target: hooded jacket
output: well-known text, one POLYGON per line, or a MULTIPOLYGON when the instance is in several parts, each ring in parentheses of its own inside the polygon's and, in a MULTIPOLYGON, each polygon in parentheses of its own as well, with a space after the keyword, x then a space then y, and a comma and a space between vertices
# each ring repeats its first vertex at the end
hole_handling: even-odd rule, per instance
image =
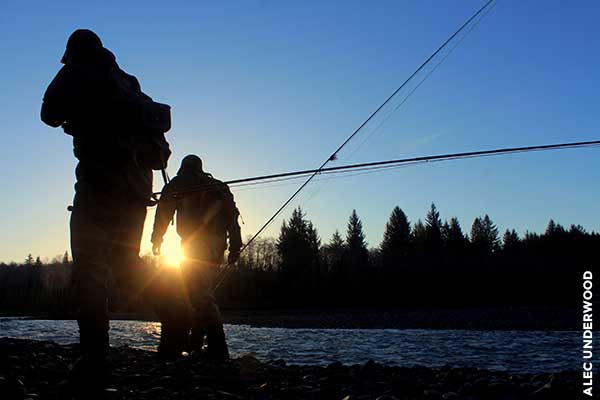
POLYGON ((44 95, 41 111, 41 120, 52 128, 62 126, 64 132, 73 137, 73 152, 80 162, 76 171, 78 183, 75 188, 80 190, 83 186, 97 190, 122 191, 133 191, 138 198, 148 199, 152 190, 152 170, 136 167, 134 149, 131 137, 137 133, 133 120, 134 109, 130 101, 131 93, 143 95, 138 80, 120 69, 113 54, 101 45, 100 40, 91 31, 79 30, 71 34, 63 60, 65 64, 59 71, 48 87, 44 95))
POLYGON ((177 176, 164 187, 155 217, 152 239, 152 243, 161 243, 164 235, 173 216, 177 211, 177 232, 182 239, 186 253, 193 254, 196 247, 209 247, 213 249, 212 254, 222 257, 227 245, 227 239, 229 239, 229 250, 236 253, 241 247, 241 236, 238 221, 239 213, 229 186, 201 170, 201 161, 199 165, 195 161, 187 162, 188 156, 184 160, 177 176))

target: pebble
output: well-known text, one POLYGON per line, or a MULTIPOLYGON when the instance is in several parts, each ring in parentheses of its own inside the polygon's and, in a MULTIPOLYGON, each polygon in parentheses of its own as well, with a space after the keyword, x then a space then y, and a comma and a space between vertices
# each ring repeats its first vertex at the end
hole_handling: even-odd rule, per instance
POLYGON ((423 398, 426 400, 438 400, 442 399, 442 395, 439 391, 430 389, 423 391, 423 398))
MULTIPOLYGON (((111 348, 110 353, 113 375, 110 388, 103 393, 107 400, 133 399, 148 400, 199 398, 206 399, 254 399, 263 400, 279 398, 358 400, 509 400, 554 398, 567 399, 577 398, 580 385, 580 374, 573 372, 554 374, 512 374, 482 370, 475 368, 457 368, 445 366, 438 369, 422 367, 388 367, 371 360, 361 365, 348 366, 336 361, 324 367, 288 365, 278 360, 265 363, 250 355, 218 365, 208 364, 191 356, 169 363, 157 362, 153 353, 129 348, 111 348)), ((77 347, 42 344, 34 341, 0 338, 0 347, 4 354, 0 356, 0 399, 23 399, 53 398, 59 382, 68 375, 67 366, 77 358, 77 347), (28 367, 37 363, 31 358, 34 352, 44 367, 42 373, 28 367)))
POLYGON ((533 399, 544 399, 549 398, 552 392, 552 387, 550 383, 548 383, 531 393, 530 398, 533 399))
POLYGON ((104 395, 107 400, 118 400, 122 398, 121 394, 117 389, 111 388, 106 388, 104 391, 104 395))
POLYGON ((454 400, 459 398, 459 396, 457 393, 453 392, 447 392, 442 395, 442 399, 445 400, 454 400))

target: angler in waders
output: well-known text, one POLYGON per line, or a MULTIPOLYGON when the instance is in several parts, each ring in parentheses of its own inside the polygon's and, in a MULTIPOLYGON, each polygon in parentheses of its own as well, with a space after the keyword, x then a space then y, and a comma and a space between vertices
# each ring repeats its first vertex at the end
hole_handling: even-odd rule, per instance
MULTIPOLYGON (((227 185, 204 172, 201 159, 194 155, 188 155, 183 159, 177 175, 164 187, 156 214, 152 236, 153 250, 155 256, 159 254, 164 235, 173 216, 177 211, 177 231, 181 238, 185 257, 182 267, 183 278, 193 310, 191 333, 189 337, 190 350, 201 351, 206 337, 206 356, 210 359, 219 361, 229 358, 220 312, 214 296, 214 289, 220 265, 224 262, 224 254, 229 241, 229 249, 228 263, 233 263, 237 260, 242 245, 238 220, 239 213, 232 194, 227 185)), ((180 340, 180 348, 174 349, 175 355, 183 350, 186 343, 180 340)))
POLYGON ((143 226, 152 191, 152 170, 164 168, 171 152, 163 134, 170 129, 170 107, 153 101, 142 92, 138 80, 120 69, 113 54, 104 47, 99 37, 91 30, 79 29, 70 36, 61 62, 64 64, 45 92, 41 113, 41 120, 52 127, 62 127, 65 133, 73 137, 73 152, 77 159, 75 192, 70 223, 73 263, 72 284, 79 328, 81 356, 74 366, 70 378, 77 398, 77 390, 88 392, 104 387, 108 372, 106 359, 109 346, 109 320, 107 312, 108 282, 110 274, 124 287, 127 277, 140 278, 135 269, 141 268, 139 253, 143 226))

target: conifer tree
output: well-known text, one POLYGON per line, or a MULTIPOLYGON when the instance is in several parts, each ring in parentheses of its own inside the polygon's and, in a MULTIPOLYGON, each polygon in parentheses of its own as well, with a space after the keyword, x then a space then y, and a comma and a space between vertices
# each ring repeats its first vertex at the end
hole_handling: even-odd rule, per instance
POLYGON ((352 274, 357 274, 365 270, 368 266, 368 253, 367 244, 360 219, 355 210, 353 210, 348 222, 346 240, 346 258, 351 275, 352 274))
POLYGON ((476 252, 490 254, 498 250, 500 241, 498 235, 498 229, 487 214, 483 217, 477 217, 474 221, 471 230, 471 243, 476 252))
POLYGON ((508 229, 504 232, 502 243, 503 241, 503 250, 508 253, 513 252, 518 249, 520 243, 520 239, 517 233, 514 229, 510 230, 508 229))
POLYGON ((566 231, 564 227, 560 224, 555 223, 554 219, 550 219, 545 232, 545 236, 549 238, 557 238, 566 233, 566 231))
POLYGON ((389 268, 397 265, 401 262, 401 258, 406 256, 409 251, 411 231, 410 224, 406 215, 397 205, 393 210, 390 216, 385 228, 383 240, 380 246, 382 263, 385 268, 389 268))
POLYGON ((556 225, 553 219, 550 219, 545 232, 546 235, 549 236, 553 235, 556 231, 556 225))
POLYGON ((425 226, 419 218, 413 225, 412 234, 412 241, 413 245, 412 247, 414 251, 418 254, 423 254, 425 250, 425 244, 427 240, 427 232, 425 226))
POLYGON ((488 251, 494 252, 498 250, 500 246, 500 241, 498 231, 498 229, 487 214, 483 217, 483 228, 487 242, 486 244, 488 251))
POLYGON ((442 224, 439 213, 434 203, 432 203, 428 212, 425 220, 426 234, 426 244, 429 250, 435 250, 440 248, 442 243, 442 224))
POLYGON ((34 259, 31 253, 29 253, 26 258, 25 261, 25 265, 28 266, 32 266, 34 263, 34 259))
POLYGON ((468 240, 463 232, 459 222, 456 217, 452 217, 449 223, 445 222, 442 228, 442 237, 447 249, 451 252, 449 253, 456 255, 461 253, 466 247, 468 240))
POLYGON ((337 273, 341 266, 342 258, 344 253, 345 247, 344 241, 340 234, 338 230, 333 233, 331 240, 327 244, 323 246, 323 257, 326 263, 328 271, 332 273, 337 273))
POLYGON ((315 277, 318 273, 320 256, 319 254, 320 240, 317 232, 311 222, 306 220, 305 216, 300 207, 293 211, 289 221, 284 221, 282 225, 276 247, 280 261, 280 269, 286 281, 293 284, 296 288, 313 285, 315 277))

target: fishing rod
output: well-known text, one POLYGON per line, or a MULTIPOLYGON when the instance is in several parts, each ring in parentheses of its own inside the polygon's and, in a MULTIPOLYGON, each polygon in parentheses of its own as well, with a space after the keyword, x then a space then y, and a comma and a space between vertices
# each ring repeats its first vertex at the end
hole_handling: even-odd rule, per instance
MULTIPOLYGON (((277 217, 292 201, 317 175, 321 173, 327 164, 331 161, 337 159, 337 155, 374 117, 418 74, 451 42, 485 10, 496 0, 489 0, 468 19, 421 64, 375 111, 373 111, 369 116, 340 146, 316 169, 304 174, 310 174, 307 180, 294 192, 244 245, 239 252, 243 252, 277 217)), ((227 263, 215 281, 214 290, 219 287, 227 274, 229 263, 227 263)))
MULTIPOLYGON (((275 219, 313 179, 331 161, 335 160, 338 154, 381 110, 418 74, 451 42, 485 10, 496 0, 489 0, 469 18, 420 65, 394 92, 348 137, 316 170, 310 174, 306 181, 295 191, 242 247, 240 253, 244 251, 275 219)), ((216 280, 215 290, 222 283, 227 273, 227 265, 223 269, 216 280)))
MULTIPOLYGON (((337 159, 337 154, 378 114, 398 93, 402 89, 424 68, 457 36, 474 20, 497 0, 489 0, 466 21, 447 39, 399 86, 350 136, 323 162, 319 168, 312 170, 308 170, 304 171, 304 175, 313 174, 297 190, 264 225, 254 236, 250 241, 255 239, 297 195, 316 175, 329 169, 324 167, 330 162, 337 159)), ((223 182, 227 184, 235 184, 245 182, 245 179, 223 182)), ((409 94, 409 96, 423 83, 423 79, 409 94)), ((268 179, 268 175, 264 177, 258 177, 257 180, 264 179, 268 179)), ((153 195, 158 196, 162 192, 154 192, 153 195)), ((203 185, 202 188, 205 189, 210 185, 203 185)), ((247 178, 249 181, 256 178, 247 178)), ((296 173, 296 175, 302 175, 302 173, 296 173)), ((451 51, 457 46, 455 44, 451 51)), ((278 177, 274 174, 273 178, 278 177)), ((220 185, 220 182, 214 185, 220 185)), ((181 193, 184 191, 180 191, 176 193, 181 193)), ((434 67, 438 67, 440 63, 434 67)), ((431 71, 427 76, 431 75, 431 71)), ((398 109, 398 105, 394 110, 398 109)), ((164 178, 164 170, 163 172, 163 180, 164 178)))
POLYGON ((308 178, 282 205, 263 225, 251 238, 244 246, 241 251, 242 251, 262 233, 272 222, 287 206, 312 180, 329 162, 335 160, 339 152, 377 115, 396 95, 402 89, 436 56, 480 14, 491 4, 496 0, 489 0, 465 22, 416 69, 389 97, 350 135, 308 178))
POLYGON ((234 187, 237 185, 242 186, 249 184, 264 184, 276 182, 292 178, 296 178, 315 173, 322 174, 328 174, 385 169, 391 167, 403 165, 445 161, 461 159, 484 157, 529 152, 536 152, 575 148, 580 148, 596 146, 600 146, 600 140, 586 141, 516 147, 500 148, 496 149, 443 154, 369 162, 322 168, 320 169, 309 169, 273 174, 230 180, 222 183, 203 185, 193 185, 186 187, 182 190, 169 193, 176 196, 200 191, 209 190, 213 187, 220 187, 224 184, 234 187))

